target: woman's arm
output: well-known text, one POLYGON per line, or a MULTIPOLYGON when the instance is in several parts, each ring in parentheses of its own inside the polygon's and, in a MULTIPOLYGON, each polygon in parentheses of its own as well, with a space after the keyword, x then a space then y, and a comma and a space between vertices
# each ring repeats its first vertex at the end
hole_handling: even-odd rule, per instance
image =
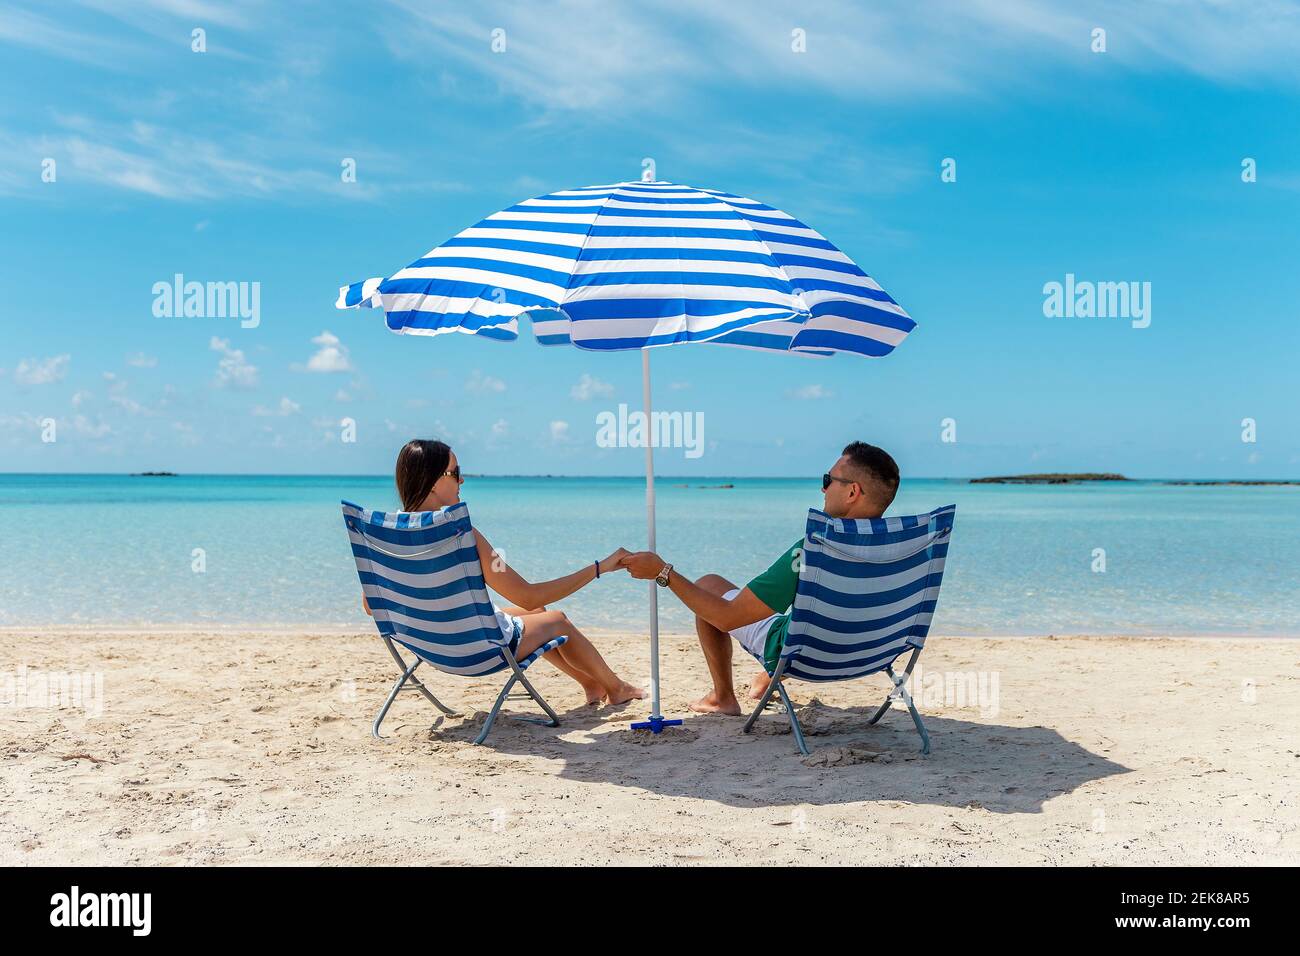
MULTIPOLYGON (((530 609, 538 608, 560 600, 574 593, 596 578, 595 564, 589 564, 577 571, 559 578, 534 584, 526 580, 507 564, 504 555, 494 549, 483 535, 475 529, 477 548, 486 583, 493 590, 517 606, 530 609)), ((621 548, 600 561, 600 573, 604 574, 619 569, 621 557, 629 553, 621 548)))

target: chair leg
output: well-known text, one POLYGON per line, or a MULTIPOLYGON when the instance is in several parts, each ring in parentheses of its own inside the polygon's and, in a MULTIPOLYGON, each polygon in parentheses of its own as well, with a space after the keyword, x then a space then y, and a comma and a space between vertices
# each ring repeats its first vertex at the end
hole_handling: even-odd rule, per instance
POLYGON ((480 733, 473 742, 476 746, 482 744, 488 735, 496 718, 517 678, 513 674, 503 687, 486 719, 483 727, 480 733))
POLYGON ((793 706, 783 685, 777 682, 777 689, 784 703, 798 749, 805 756, 809 755, 810 751, 807 745, 799 722, 793 706))
POLYGON ((881 718, 890 708, 893 698, 892 690, 882 704, 868 721, 869 726, 877 723, 881 718))
POLYGON ((810 753, 792 704, 784 687, 781 679, 786 667, 787 659, 783 657, 772 675, 766 690, 746 722, 742 729, 742 733, 750 733, 758 717, 765 709, 773 693, 777 693, 784 704, 799 751, 805 755, 810 753))
POLYGON ((905 685, 910 676, 920 650, 916 648, 901 678, 895 674, 891 665, 886 667, 885 671, 894 686, 879 710, 869 719, 868 724, 875 724, 888 709, 895 697, 902 699, 908 708, 923 743, 921 753, 926 756, 931 752, 930 739, 922 719, 905 685))
POLYGON ((412 675, 410 682, 423 696, 446 716, 451 717, 458 717, 462 716, 459 712, 444 704, 434 696, 424 683, 412 675))
POLYGON ((750 733, 755 722, 758 717, 765 709, 771 697, 776 691, 777 682, 771 678, 767 688, 753 711, 742 728, 743 733, 750 733))
POLYGON ((561 726, 556 713, 529 681, 521 670, 518 674, 518 679, 532 698, 543 710, 547 715, 549 719, 544 722, 544 726, 555 727, 561 726))
POLYGON ((897 690, 909 709, 917 730, 921 737, 923 742, 921 753, 927 756, 930 752, 930 738, 919 713, 905 687, 900 684, 897 690))
POLYGON ((518 716, 514 718, 525 722, 536 723, 551 727, 560 727, 559 717, 526 677, 509 648, 503 648, 503 653, 513 672, 511 677, 499 695, 495 704, 485 722, 483 729, 474 742, 477 746, 485 740, 498 713, 505 702, 511 689, 516 682, 521 683, 529 695, 546 713, 547 719, 518 716))
POLYGON ((402 675, 395 683, 372 724, 372 736, 376 739, 382 739, 379 730, 386 715, 397 695, 421 661, 418 657, 410 666, 405 669, 402 675))
MULTIPOLYGON (((461 717, 460 713, 440 702, 428 689, 426 685, 412 674, 409 678, 409 682, 418 690, 435 706, 448 717, 461 717)), ((406 670, 407 664, 393 645, 391 639, 384 637, 384 643, 398 665, 399 669, 406 670)), ((416 657, 417 664, 422 663, 421 659, 416 657)))

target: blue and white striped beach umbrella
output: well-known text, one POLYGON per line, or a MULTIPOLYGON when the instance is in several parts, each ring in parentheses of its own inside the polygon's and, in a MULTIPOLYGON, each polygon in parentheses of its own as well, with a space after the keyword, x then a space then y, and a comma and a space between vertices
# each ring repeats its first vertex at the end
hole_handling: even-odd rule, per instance
MULTIPOLYGON (((657 181, 636 181, 553 192, 509 207, 460 232, 398 272, 342 287, 338 308, 383 308, 389 329, 403 334, 430 335, 458 332, 505 340, 518 338, 518 317, 528 315, 536 338, 544 345, 570 344, 593 351, 642 350, 644 411, 651 413, 648 348, 700 342, 822 357, 842 352, 877 357, 890 353, 916 325, 903 309, 853 261, 812 228, 774 207, 729 193, 657 181)), ((652 723, 656 733, 663 722, 659 706, 656 587, 651 583, 652 723)), ((649 548, 655 549, 653 451, 646 447, 649 548)))

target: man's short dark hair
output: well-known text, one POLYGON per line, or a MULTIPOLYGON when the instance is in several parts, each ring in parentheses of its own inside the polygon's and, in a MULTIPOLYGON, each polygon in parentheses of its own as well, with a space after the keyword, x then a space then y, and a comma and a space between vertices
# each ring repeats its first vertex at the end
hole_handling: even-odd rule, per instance
POLYGON ((896 494, 900 480, 899 468, 894 459, 883 449, 865 442, 855 441, 845 447, 842 454, 848 457, 851 470, 857 473, 853 477, 862 485, 865 492, 875 498, 882 511, 891 504, 896 494))

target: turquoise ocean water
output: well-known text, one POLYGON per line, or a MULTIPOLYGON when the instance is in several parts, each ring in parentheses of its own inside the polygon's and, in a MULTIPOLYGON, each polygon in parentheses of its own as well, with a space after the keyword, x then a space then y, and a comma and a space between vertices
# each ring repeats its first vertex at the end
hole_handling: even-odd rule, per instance
MULTIPOLYGON (((962 480, 906 481, 890 514, 918 513, 954 501, 959 509, 933 634, 1219 634, 1300 635, 1300 487, 1181 487, 1145 482, 1066 486, 972 485, 962 480), (1092 571, 1096 548, 1105 549, 1106 572, 1092 571)), ((391 479, 379 477, 184 476, 172 478, 0 475, 0 625, 365 625, 355 573, 338 507, 340 497, 382 510, 396 507, 391 479), (194 572, 194 549, 202 549, 206 571, 194 572)), ((523 575, 537 580, 565 573, 619 545, 640 549, 645 543, 644 481, 637 478, 533 478, 470 478, 462 490, 476 525, 523 575)), ((717 571, 743 584, 801 535, 807 508, 821 504, 818 478, 803 479, 658 479, 659 552, 689 575, 717 571)), ((645 629, 646 585, 620 575, 597 582, 564 604, 579 626, 645 629)), ((670 594, 661 598, 661 618, 669 629, 688 630, 691 618, 670 594)))

